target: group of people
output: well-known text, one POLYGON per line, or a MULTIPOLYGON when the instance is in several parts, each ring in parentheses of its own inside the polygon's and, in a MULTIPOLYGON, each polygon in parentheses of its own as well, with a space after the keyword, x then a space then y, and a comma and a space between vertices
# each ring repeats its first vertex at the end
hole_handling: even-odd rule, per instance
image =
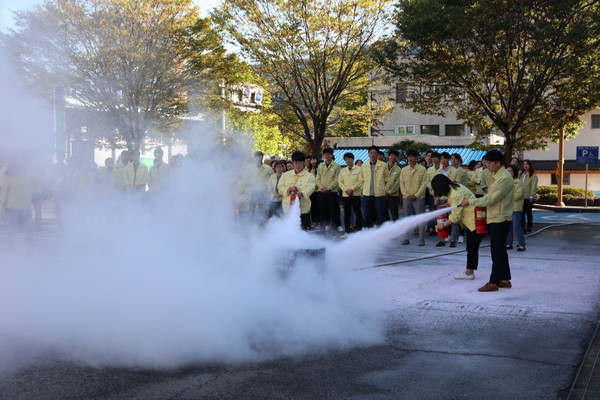
MULTIPOLYGON (((450 247, 455 247, 460 238, 466 235, 467 267, 454 278, 472 280, 478 265, 479 246, 485 234, 477 233, 475 226, 475 207, 485 207, 493 261, 491 278, 479 291, 486 292, 511 287, 511 279, 507 250, 513 249, 513 239, 516 238, 516 251, 525 251, 525 233, 531 232, 533 220, 532 209, 537 189, 537 176, 530 160, 524 160, 519 171, 520 160, 514 157, 509 165, 504 166, 504 155, 496 150, 487 152, 481 161, 471 161, 465 169, 460 154, 429 152, 421 161, 416 150, 407 150, 407 164, 401 168, 397 163, 399 154, 396 150, 389 150, 387 163, 381 156, 382 152, 374 145, 368 151, 369 159, 359 166, 351 152, 343 155, 345 167, 333 160, 333 149, 323 149, 323 161, 319 162, 299 151, 292 154, 292 169, 288 171, 283 161, 276 161, 272 170, 264 164, 262 152, 255 153, 260 173, 265 174, 271 196, 270 215, 288 211, 292 202, 298 198, 303 229, 313 229, 317 226, 323 231, 331 230, 346 234, 381 224, 385 221, 398 219, 400 203, 405 216, 415 215, 440 208, 456 206, 443 224, 436 226, 435 220, 427 224, 433 236, 436 229, 450 228, 450 247), (343 210, 344 222, 342 227, 340 216, 340 203, 343 210)), ((420 246, 424 246, 427 226, 423 224, 417 228, 420 246)), ((408 232, 401 243, 409 246, 410 240, 408 232)), ((440 240, 435 246, 446 246, 446 241, 440 240)))
MULTIPOLYGON (((507 250, 513 249, 513 239, 517 251, 526 251, 525 236, 532 228, 532 209, 537 189, 537 176, 530 160, 524 160, 519 170, 520 159, 513 158, 510 165, 504 166, 504 155, 496 150, 488 152, 481 161, 471 161, 465 169, 460 155, 430 151, 421 160, 418 150, 406 151, 407 163, 401 167, 398 163, 399 151, 389 150, 387 156, 375 145, 368 149, 368 160, 355 160, 354 154, 348 152, 343 155, 344 166, 335 162, 333 148, 324 148, 322 160, 299 151, 293 153, 290 160, 277 160, 267 166, 262 152, 256 152, 250 165, 242 168, 246 173, 237 177, 244 182, 238 186, 236 213, 265 219, 289 211, 294 201, 299 202, 301 227, 307 230, 315 229, 345 235, 398 219, 401 206, 405 217, 449 206, 461 206, 452 210, 443 226, 437 226, 434 219, 417 227, 418 246, 425 246, 425 234, 436 235, 435 230, 450 226, 449 245, 454 248, 466 238, 467 266, 456 279, 473 279, 478 265, 478 251, 483 235, 475 231, 474 206, 487 207, 487 223, 492 249, 493 266, 490 281, 480 291, 489 291, 511 286, 507 250)), ((182 165, 181 156, 174 156, 167 165, 162 149, 156 148, 151 169, 141 162, 139 151, 123 151, 115 162, 109 157, 101 169, 92 163, 57 164, 52 178, 53 194, 57 218, 62 217, 61 204, 74 194, 59 188, 70 184, 71 191, 76 187, 80 197, 93 196, 90 184, 101 185, 105 194, 122 193, 130 199, 141 198, 163 191, 170 175, 182 165)), ((0 204, 9 233, 23 230, 30 233, 33 208, 35 225, 39 227, 41 216, 42 185, 29 177, 22 161, 0 165, 0 204)), ((402 239, 401 245, 410 245, 408 232, 402 239)), ((446 240, 440 240, 435 246, 446 246, 446 240)))

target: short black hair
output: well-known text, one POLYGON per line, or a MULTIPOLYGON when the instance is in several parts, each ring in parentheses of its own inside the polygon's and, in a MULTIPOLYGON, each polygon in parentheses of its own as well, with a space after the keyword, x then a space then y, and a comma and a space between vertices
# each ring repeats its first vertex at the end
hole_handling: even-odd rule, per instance
POLYGON ((417 150, 413 149, 410 149, 406 151, 407 158, 408 156, 412 156, 417 157, 419 156, 419 152, 417 150))
POLYGON ((463 159, 462 161, 462 158, 459 153, 454 153, 450 156, 453 157, 456 159, 460 160, 462 164, 463 159))
POLYGON ((442 152, 440 155, 440 157, 442 157, 446 159, 450 159, 450 154, 447 152, 442 152))
POLYGON ((323 150, 323 154, 327 153, 332 154, 334 153, 333 149, 328 147, 329 148, 324 148, 323 150))
POLYGON ((343 157, 344 159, 349 158, 354 159, 354 157, 353 153, 349 152, 348 152, 346 153, 345 153, 343 157))
POLYGON ((395 155, 399 157, 400 155, 398 151, 394 149, 390 149, 388 152, 388 156, 391 155, 395 155))
POLYGON ((440 154, 439 153, 434 151, 433 153, 432 151, 431 158, 440 158, 440 154))
POLYGON ((503 153, 498 150, 489 150, 483 157, 484 160, 491 162, 499 162, 503 164, 504 160, 504 156, 503 153))
POLYGON ((476 160, 471 160, 468 165, 468 169, 472 171, 475 170, 475 166, 477 165, 478 161, 476 160))
POLYGON ((379 153, 380 152, 379 147, 378 147, 374 145, 373 145, 369 147, 368 152, 372 151, 370 150, 375 150, 379 153))
POLYGON ((301 151, 296 151, 292 153, 291 157, 292 161, 305 161, 306 157, 305 153, 301 151))

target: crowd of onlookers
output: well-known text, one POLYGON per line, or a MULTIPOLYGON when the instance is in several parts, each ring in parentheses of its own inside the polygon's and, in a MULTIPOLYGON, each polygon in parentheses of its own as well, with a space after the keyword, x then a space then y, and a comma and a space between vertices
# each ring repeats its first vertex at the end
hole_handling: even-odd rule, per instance
MULTIPOLYGON (((257 151, 249 164, 242 164, 249 177, 237 188, 235 205, 237 214, 263 220, 287 211, 294 199, 298 199, 301 211, 301 224, 305 230, 316 230, 344 235, 407 216, 419 214, 445 206, 449 200, 445 196, 435 197, 430 183, 436 175, 441 174, 466 187, 477 197, 485 195, 490 174, 482 161, 472 161, 464 167, 460 155, 429 151, 423 156, 415 150, 407 150, 405 166, 399 164, 399 152, 392 149, 385 154, 373 145, 369 150, 367 160, 357 160, 351 152, 344 154, 342 163, 334 161, 333 148, 324 148, 322 158, 306 156, 301 152, 294 152, 289 160, 265 160, 263 153, 257 151)), ((145 197, 163 191, 172 174, 183 166, 185 158, 180 155, 173 156, 165 163, 162 148, 154 150, 153 165, 149 168, 140 161, 140 151, 123 151, 116 160, 108 157, 101 169, 94 163, 73 158, 64 163, 56 163, 49 169, 38 168, 34 175, 24 159, 0 165, 0 207, 9 230, 17 231, 29 225, 33 211, 33 228, 41 228, 42 203, 49 199, 53 200, 56 219, 66 218, 74 198, 83 204, 92 204, 95 197, 105 198, 120 193, 128 193, 130 199, 136 196, 145 197)), ((523 197, 518 226, 530 231, 532 224, 532 207, 537 187, 537 177, 529 160, 521 162, 514 157, 511 165, 522 167, 515 173, 522 186, 523 197)), ((425 234, 435 236, 434 219, 426 225, 417 227, 418 245, 425 246, 425 234)), ((464 241, 464 228, 454 223, 448 242, 451 248, 464 241)), ((518 247, 524 247, 521 235, 517 232, 518 247)), ((403 238, 402 244, 410 244, 408 235, 403 238)), ((438 246, 446 246, 446 241, 437 241, 438 246)), ((512 236, 507 244, 512 247, 512 236)))

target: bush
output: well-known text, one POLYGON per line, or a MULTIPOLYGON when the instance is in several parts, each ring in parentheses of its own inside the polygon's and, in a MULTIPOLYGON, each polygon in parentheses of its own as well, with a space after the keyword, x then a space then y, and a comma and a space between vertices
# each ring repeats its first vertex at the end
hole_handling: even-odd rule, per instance
MULTIPOLYGON (((558 196, 558 188, 555 186, 538 186, 538 190, 536 198, 536 202, 543 204, 547 204, 552 205, 556 204, 558 196)), ((565 204, 575 197, 580 198, 585 198, 585 190, 578 188, 570 187, 566 186, 568 187, 563 187, 563 201, 565 204)), ((593 204, 595 196, 594 192, 588 189, 588 205, 593 204)))

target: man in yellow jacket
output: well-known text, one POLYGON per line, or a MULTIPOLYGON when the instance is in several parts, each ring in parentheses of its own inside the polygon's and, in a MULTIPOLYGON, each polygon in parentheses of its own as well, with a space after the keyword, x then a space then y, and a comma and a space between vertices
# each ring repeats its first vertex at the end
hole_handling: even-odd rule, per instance
POLYGON ((321 231, 324 232, 330 222, 334 228, 341 232, 340 213, 338 193, 338 179, 341 167, 337 162, 333 161, 333 148, 325 148, 323 151, 324 162, 320 163, 317 168, 316 181, 316 189, 318 194, 318 198, 320 215, 320 223, 321 231))
POLYGON ((148 181, 149 172, 148 167, 144 164, 140 163, 140 154, 139 150, 133 150, 130 154, 130 162, 124 167, 123 172, 124 182, 126 190, 138 192, 145 192, 148 181))
POLYGON ((399 157, 399 153, 397 150, 393 149, 388 152, 388 161, 387 165, 389 170, 389 178, 386 185, 385 204, 385 220, 397 221, 399 217, 399 211, 398 213, 399 206, 400 184, 400 174, 401 170, 397 163, 399 157))
POLYGON ((373 227, 374 224, 381 225, 384 221, 385 191, 386 185, 389 179, 389 169, 385 162, 378 160, 379 148, 376 146, 371 146, 368 151, 369 161, 361 166, 361 172, 359 176, 359 181, 362 185, 362 195, 361 202, 364 221, 367 228, 373 227))
POLYGON ((309 196, 314 192, 316 185, 316 181, 314 176, 309 171, 305 169, 304 164, 306 157, 302 151, 297 151, 292 154, 293 169, 284 173, 280 179, 278 187, 279 192, 282 196, 282 207, 284 212, 289 212, 291 205, 292 197, 296 197, 296 201, 300 201, 301 221, 301 225, 303 229, 308 229, 311 227, 310 212, 311 201, 309 196))
POLYGON ((31 173, 27 171, 23 162, 9 162, 7 167, 4 172, 4 176, 1 183, 0 194, 0 216, 3 212, 7 228, 9 240, 12 241, 16 233, 20 231, 25 233, 26 237, 31 241, 33 229, 31 208, 32 206, 32 196, 35 191, 35 181, 31 173))
POLYGON ((490 245, 492 261, 492 270, 489 282, 477 290, 481 292, 497 291, 499 287, 504 288, 512 288, 508 255, 505 246, 507 236, 511 225, 513 210, 513 178, 503 166, 504 156, 499 150, 491 150, 482 158, 490 173, 488 184, 487 194, 483 197, 463 201, 462 206, 479 206, 486 207, 487 225, 490 238, 490 245))
POLYGON ((360 194, 361 186, 359 179, 361 167, 354 165, 354 154, 349 152, 344 154, 344 160, 346 164, 346 167, 341 169, 338 179, 338 183, 342 193, 342 202, 344 210, 344 225, 346 233, 350 233, 352 229, 350 225, 351 221, 351 210, 354 210, 356 223, 354 228, 355 232, 361 230, 363 225, 363 219, 362 215, 360 194))
MULTIPOLYGON (((408 164, 401 169, 400 180, 400 188, 403 198, 403 209, 405 217, 413 215, 417 215, 423 213, 425 208, 425 199, 427 180, 427 169, 423 166, 417 163, 418 151, 412 149, 407 151, 407 156, 408 164)), ((419 233, 419 246, 424 246, 425 225, 423 224, 418 227, 419 233)), ((407 245, 410 243, 407 233, 401 245, 407 245)))

